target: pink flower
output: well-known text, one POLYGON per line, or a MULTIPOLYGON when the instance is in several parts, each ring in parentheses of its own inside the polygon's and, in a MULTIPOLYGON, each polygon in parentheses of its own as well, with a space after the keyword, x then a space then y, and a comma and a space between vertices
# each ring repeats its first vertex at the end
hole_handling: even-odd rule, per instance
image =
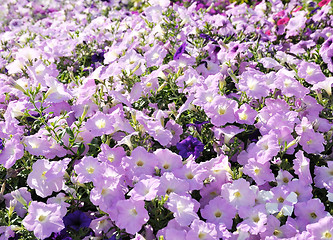
POLYGON ((57 204, 46 204, 42 202, 32 201, 30 205, 29 204, 28 215, 23 219, 22 223, 26 229, 30 231, 34 231, 34 234, 37 238, 44 239, 50 236, 54 232, 58 232, 65 228, 63 221, 64 214, 61 210, 61 206, 57 204))
POLYGON ((288 17, 284 17, 286 18, 282 18, 277 21, 277 24, 278 26, 287 24, 289 22, 290 18, 288 17))
POLYGON ((142 227, 142 225, 146 223, 148 221, 149 217, 147 210, 144 208, 145 204, 144 200, 139 201, 132 199, 128 199, 126 200, 122 200, 118 201, 116 205, 117 215, 115 222, 118 227, 125 230, 127 233, 134 234, 138 232, 142 227))
POLYGON ((320 7, 321 7, 329 3, 330 3, 331 0, 323 0, 319 2, 318 5, 320 7))

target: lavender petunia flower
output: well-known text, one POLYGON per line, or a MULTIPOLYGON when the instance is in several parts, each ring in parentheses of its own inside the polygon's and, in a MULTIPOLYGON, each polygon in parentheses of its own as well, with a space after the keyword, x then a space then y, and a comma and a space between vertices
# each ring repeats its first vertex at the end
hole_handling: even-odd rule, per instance
POLYGON ((204 149, 204 144, 197 139, 192 136, 188 136, 187 138, 180 142, 176 145, 180 155, 184 158, 188 158, 191 154, 192 155, 196 158, 197 158, 201 155, 200 154, 204 149))

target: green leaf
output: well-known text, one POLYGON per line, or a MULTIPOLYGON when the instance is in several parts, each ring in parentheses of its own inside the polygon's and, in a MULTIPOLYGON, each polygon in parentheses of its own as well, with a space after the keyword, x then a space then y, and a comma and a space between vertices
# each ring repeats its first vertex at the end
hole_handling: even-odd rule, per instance
POLYGON ((80 156, 85 150, 85 145, 82 143, 81 142, 77 151, 77 155, 80 156))
POLYGON ((74 134, 71 128, 69 127, 68 127, 65 129, 67 133, 70 137, 74 139, 74 134))

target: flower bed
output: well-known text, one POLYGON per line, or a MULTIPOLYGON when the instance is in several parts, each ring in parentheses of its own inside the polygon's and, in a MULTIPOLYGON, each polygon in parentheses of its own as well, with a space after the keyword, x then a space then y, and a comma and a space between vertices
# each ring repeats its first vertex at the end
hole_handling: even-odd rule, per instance
POLYGON ((333 15, 330 1, 269 1, 240 3, 223 1, 210 2, 131 1, 104 1, 90 0, 72 1, 4 0, 0 7, 0 108, 0 185, 0 239, 181 239, 333 239, 333 124, 333 72, 333 15))

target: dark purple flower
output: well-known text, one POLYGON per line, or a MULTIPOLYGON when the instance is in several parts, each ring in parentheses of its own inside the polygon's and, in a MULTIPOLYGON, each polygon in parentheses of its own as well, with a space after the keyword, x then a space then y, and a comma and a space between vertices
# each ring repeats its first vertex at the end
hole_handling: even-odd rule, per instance
POLYGON ((80 230, 80 228, 89 227, 91 220, 85 213, 79 210, 76 211, 72 213, 70 213, 62 219, 66 227, 70 227, 75 230, 80 230))
POLYGON ((317 5, 316 4, 315 2, 310 2, 309 5, 309 7, 313 7, 317 5))
POLYGON ((67 234, 66 228, 61 231, 56 233, 52 233, 52 235, 48 238, 46 239, 49 240, 72 240, 72 239, 68 233, 67 234))
POLYGON ((314 9, 310 12, 310 15, 316 13, 318 9, 319 11, 320 7, 318 7, 314 9))
POLYGON ((190 135, 187 138, 180 142, 176 145, 180 155, 184 158, 188 158, 191 154, 192 155, 196 158, 197 158, 201 155, 200 154, 204 149, 204 144, 197 139, 190 135))
POLYGON ((203 38, 207 40, 211 40, 210 41, 216 42, 212 37, 206 34, 202 33, 199 35, 202 39, 203 38))
POLYGON ((252 142, 256 142, 254 143, 258 142, 258 140, 261 135, 260 131, 258 130, 260 129, 255 129, 248 137, 248 139, 252 142))
POLYGON ((0 137, 0 151, 3 150, 4 147, 3 142, 3 141, 0 137))
POLYGON ((100 62, 101 64, 104 60, 104 52, 103 50, 99 50, 94 54, 92 55, 91 60, 93 63, 100 62))
POLYGON ((185 51, 187 44, 185 41, 177 50, 175 54, 173 59, 176 60, 178 60, 180 57, 185 51))

